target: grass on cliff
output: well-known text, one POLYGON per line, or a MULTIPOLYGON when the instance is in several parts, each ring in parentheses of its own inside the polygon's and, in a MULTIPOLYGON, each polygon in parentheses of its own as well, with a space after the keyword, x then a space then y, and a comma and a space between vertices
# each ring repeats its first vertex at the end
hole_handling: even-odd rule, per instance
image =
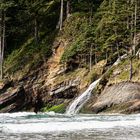
POLYGON ((17 49, 13 50, 11 54, 7 57, 4 63, 5 71, 5 73, 11 76, 16 76, 16 72, 18 76, 18 79, 21 75, 21 77, 28 73, 31 69, 36 69, 36 67, 37 67, 45 61, 46 61, 48 57, 52 54, 52 43, 55 37, 56 32, 54 30, 54 32, 49 35, 50 36, 43 35, 39 44, 40 45, 35 44, 35 42, 33 38, 29 38, 24 44, 17 49))
MULTIPOLYGON (((114 84, 114 83, 118 83, 124 81, 129 81, 130 66, 130 62, 128 59, 123 61, 116 67, 115 67, 112 73, 109 78, 109 83, 114 84)), ((139 72, 140 66, 140 60, 136 58, 134 58, 133 61, 133 72, 132 81, 135 81, 133 82, 138 81, 136 82, 140 81, 140 70, 139 72)))

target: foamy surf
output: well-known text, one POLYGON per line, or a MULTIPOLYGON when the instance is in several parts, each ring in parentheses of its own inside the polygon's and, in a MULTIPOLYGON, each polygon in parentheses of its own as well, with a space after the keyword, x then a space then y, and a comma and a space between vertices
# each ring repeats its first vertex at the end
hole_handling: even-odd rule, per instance
POLYGON ((138 128, 140 124, 140 120, 138 121, 125 121, 107 122, 92 121, 82 122, 58 122, 52 123, 54 122, 48 123, 38 123, 20 124, 6 124, 1 126, 2 128, 2 132, 9 133, 42 133, 59 132, 73 132, 83 130, 91 130, 106 129, 118 127, 124 127, 128 128, 129 127, 133 127, 138 126, 138 128))
POLYGON ((42 114, 42 113, 35 115, 37 114, 32 113, 22 112, 22 113, 2 114, 0 114, 0 120, 2 120, 3 116, 6 118, 4 119, 8 118, 8 121, 1 121, 0 123, 0 131, 3 133, 25 134, 30 133, 35 133, 33 134, 40 133, 52 133, 52 132, 56 133, 60 133, 67 132, 67 133, 79 131, 88 130, 98 131, 99 130, 103 130, 115 128, 129 128, 140 127, 140 115, 82 115, 70 116, 60 115, 62 114, 46 113, 42 114), (9 122, 9 117, 12 117, 9 122))
POLYGON ((17 113, 0 113, 0 117, 10 117, 14 118, 18 117, 22 117, 30 115, 35 115, 35 113, 33 112, 19 112, 17 113))

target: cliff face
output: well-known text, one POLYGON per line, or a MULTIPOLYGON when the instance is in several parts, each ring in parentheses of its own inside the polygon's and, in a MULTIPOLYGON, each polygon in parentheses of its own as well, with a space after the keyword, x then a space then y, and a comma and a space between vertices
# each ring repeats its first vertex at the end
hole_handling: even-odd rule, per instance
POLYGON ((67 48, 68 41, 64 39, 57 39, 54 43, 52 56, 44 63, 26 75, 22 76, 22 78, 17 77, 16 79, 17 73, 12 81, 7 80, 1 83, 1 87, 0 91, 1 93, 0 97, 1 101, 3 100, 3 97, 5 97, 7 102, 11 101, 12 102, 8 103, 1 102, 1 112, 11 112, 25 110, 38 112, 36 111, 51 111, 51 107, 53 111, 54 106, 58 107, 57 112, 64 112, 64 111, 68 105, 72 100, 86 89, 91 82, 100 76, 103 72, 104 66, 106 65, 106 61, 101 61, 91 68, 95 71, 88 72, 90 71, 86 68, 78 68, 73 70, 69 70, 69 69, 65 64, 61 64, 61 58, 63 54, 65 48, 67 48), (19 97, 18 93, 24 97, 24 100, 21 102, 15 99, 21 98, 22 99, 23 98, 19 97), (21 90, 17 91, 14 90, 19 88, 17 87, 22 87, 23 90, 24 88, 24 92, 20 91, 21 90), (12 105, 14 104, 18 104, 16 106, 12 105))
POLYGON ((132 81, 137 83, 124 82, 129 80, 129 76, 130 62, 127 58, 118 65, 114 67, 109 71, 108 70, 116 59, 116 55, 113 55, 108 58, 108 62, 101 54, 96 53, 96 50, 93 50, 92 64, 91 68, 89 63, 91 58, 89 56, 91 53, 89 49, 89 45, 87 46, 88 50, 85 50, 84 46, 87 45, 89 40, 85 38, 85 30, 86 32, 88 27, 87 25, 88 17, 79 16, 75 15, 76 16, 71 16, 69 20, 64 24, 63 31, 58 34, 52 42, 51 55, 47 56, 47 60, 39 50, 41 48, 37 48, 37 52, 31 48, 30 53, 23 59, 22 55, 24 55, 30 45, 31 40, 27 41, 21 50, 17 52, 9 57, 5 65, 7 75, 7 79, 0 83, 0 106, 1 112, 30 111, 49 111, 64 112, 69 103, 76 97, 80 94, 94 81, 103 75, 103 77, 100 83, 97 87, 92 96, 90 100, 84 107, 81 111, 84 112, 96 113, 105 111, 118 112, 134 112, 139 110, 139 86, 138 82, 140 82, 140 61, 137 57, 133 59, 133 76, 132 81), (35 54, 29 55, 35 51, 35 54), (82 48, 77 48, 80 46, 82 48), (98 57, 98 62, 97 59, 97 55, 98 57))
MULTIPOLYGON (((21 79, 10 81, 6 81, 1 83, 1 87, 0 91, 1 93, 0 97, 1 105, 0 103, 1 112, 12 112, 25 110, 32 111, 54 111, 58 112, 63 113, 71 101, 80 94, 88 87, 90 83, 102 75, 104 71, 106 65, 106 61, 101 61, 92 67, 92 71, 90 73, 88 69, 82 68, 76 69, 72 71, 67 71, 67 67, 63 64, 60 63, 60 59, 63 53, 65 48, 67 45, 67 41, 63 40, 58 40, 60 41, 55 42, 54 48, 54 52, 47 62, 42 65, 37 69, 21 79)), ((116 80, 124 71, 123 67, 127 67, 126 62, 122 62, 119 66, 114 67, 111 71, 107 72, 97 87, 92 96, 90 100, 84 107, 81 111, 83 112, 94 113, 110 112, 113 113, 133 113, 139 112, 140 108, 140 84, 137 82, 121 82, 126 80, 124 75, 123 79, 116 80)), ((136 74, 132 78, 135 79, 139 79, 139 70, 136 76, 136 74)), ((134 71, 139 65, 139 61, 135 61, 136 65, 134 71)), ((127 72, 129 70, 126 68, 127 72)), ((133 81, 139 81, 135 80, 133 81)))
MULTIPOLYGON (((90 83, 102 75, 104 71, 106 65, 106 61, 101 61, 92 67, 92 72, 85 68, 79 68, 72 71, 67 72, 67 68, 63 63, 62 65, 60 61, 64 51, 67 45, 67 40, 60 40, 55 42, 53 55, 49 59, 48 61, 35 70, 26 76, 22 77, 22 79, 15 80, 11 81, 6 81, 1 83, 1 87, 0 91, 1 93, 0 97, 1 105, 0 103, 1 112, 12 112, 24 110, 33 111, 37 112, 38 111, 49 111, 53 110, 57 112, 64 112, 69 103, 89 86, 90 83)), ((93 91, 93 94, 90 100, 81 111, 85 112, 96 113, 106 112, 121 113, 126 113, 139 112, 140 108, 140 84, 135 82, 121 82, 123 81, 127 81, 128 76, 129 72, 129 65, 123 65, 128 63, 126 60, 105 75, 100 83, 97 87, 96 91, 93 91), (126 76, 122 77, 123 73, 126 73, 126 76)), ((139 61, 135 61, 134 66, 134 70, 133 81, 139 81, 140 77, 139 72, 137 69, 139 66, 139 61)))
POLYGON ((0 95, 1 103, 1 111, 8 112, 23 110, 39 111, 41 108, 47 104, 49 104, 48 106, 50 107, 54 105, 58 105, 63 103, 67 104, 66 103, 78 93, 78 89, 77 87, 79 84, 79 79, 75 77, 71 77, 71 79, 65 79, 61 81, 56 81, 57 78, 65 72, 65 68, 64 66, 60 64, 60 59, 63 53, 64 47, 66 47, 66 41, 60 40, 55 42, 54 43, 54 51, 52 57, 46 62, 42 64, 35 70, 33 70, 29 73, 20 78, 15 76, 13 80, 11 81, 7 80, 1 83, 1 90, 0 88, 1 96, 0 95), (25 95, 22 91, 15 91, 21 85, 24 90, 25 95), (21 98, 22 94, 24 94, 23 95, 25 99, 19 104, 18 98, 20 98, 21 98), (17 105, 18 103, 18 107, 14 106, 14 108, 10 105, 15 104, 15 101, 17 105), (19 97, 19 93, 21 96, 19 97), (19 107, 20 105, 20 109, 18 109, 19 107), (10 106, 10 108, 7 106, 10 106))

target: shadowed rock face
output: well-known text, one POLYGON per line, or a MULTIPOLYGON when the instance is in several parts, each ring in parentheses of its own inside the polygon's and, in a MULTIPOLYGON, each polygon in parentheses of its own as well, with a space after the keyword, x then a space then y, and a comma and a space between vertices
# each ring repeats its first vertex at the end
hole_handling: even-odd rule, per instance
POLYGON ((53 88, 50 93, 50 94, 53 98, 57 98, 70 99, 74 98, 77 93, 78 95, 78 86, 80 81, 78 80, 80 79, 74 79, 76 80, 71 81, 73 80, 63 82, 54 87, 53 88))
POLYGON ((6 82, 0 85, 0 94, 4 93, 4 91, 5 93, 7 89, 11 87, 13 87, 13 81, 6 81, 6 82))
MULTIPOLYGON (((140 106, 138 102, 140 102, 140 84, 138 83, 124 82, 122 83, 121 83, 107 87, 104 90, 98 98, 96 102, 95 103, 92 108, 93 112, 98 113, 104 111, 109 108, 116 105, 120 105, 120 107, 123 103, 123 106, 121 107, 120 108, 119 112, 124 112, 129 113, 133 112, 140 111, 140 106), (137 101, 137 105, 136 103, 137 101)), ((115 109, 114 107, 114 111, 115 113, 115 109)))
POLYGON ((12 88, 8 89, 6 92, 1 94, 0 97, 0 110, 1 108, 0 112, 14 112, 20 110, 22 109, 20 108, 23 108, 26 102, 25 103, 26 97, 25 93, 24 88, 19 86, 20 87, 12 88))

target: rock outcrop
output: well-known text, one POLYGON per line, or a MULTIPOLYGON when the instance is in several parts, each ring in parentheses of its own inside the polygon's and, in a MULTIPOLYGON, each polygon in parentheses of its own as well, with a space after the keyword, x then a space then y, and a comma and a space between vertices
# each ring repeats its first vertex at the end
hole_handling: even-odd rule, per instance
MULTIPOLYGON (((21 86, 22 87, 11 88, 7 89, 7 91, 6 92, 1 94, 0 97, 0 110, 1 108, 0 112, 13 112, 18 111, 24 108, 24 107, 26 103, 26 96, 24 88, 21 86)), ((4 86, 3 88, 5 89, 4 86)), ((2 88, 1 91, 3 90, 2 88)))
POLYGON ((55 44, 54 47, 54 52, 51 58, 43 64, 42 64, 38 67, 27 74, 20 78, 15 78, 11 81, 7 81, 3 83, 0 83, 0 112, 13 112, 26 110, 27 111, 32 111, 37 112, 41 110, 41 109, 49 104, 49 106, 52 106, 61 104, 68 100, 68 102, 77 95, 79 91, 78 92, 79 79, 76 77, 72 77, 64 79, 59 81, 59 79, 65 72, 65 67, 60 64, 60 60, 63 53, 64 48, 67 44, 67 42, 63 40, 59 40, 56 44, 57 44, 57 48, 55 44))
POLYGON ((140 83, 125 82, 121 82, 123 83, 116 84, 105 88, 103 92, 101 94, 97 99, 97 100, 93 106, 92 107, 92 111, 96 113, 107 111, 112 112, 118 113, 119 112, 123 113, 140 112, 140 83))
MULTIPOLYGON (((32 111, 39 112, 42 108, 46 107, 50 107, 67 103, 67 104, 75 98, 78 94, 83 92, 87 88, 90 83, 100 77, 104 73, 106 65, 106 59, 101 61, 92 67, 92 71, 90 71, 86 68, 80 68, 74 71, 67 71, 67 68, 64 63, 63 65, 60 63, 63 52, 68 42, 64 40, 60 39, 54 46, 53 55, 45 62, 22 77, 13 79, 10 81, 5 82, 7 83, 0 84, 0 112, 13 112, 26 110, 27 111, 32 111)), ((120 112, 125 113, 138 112, 140 108, 140 83, 125 82, 106 87, 104 90, 105 86, 113 83, 107 81, 112 78, 114 80, 118 75, 124 71, 124 68, 117 67, 111 74, 100 83, 101 87, 99 87, 99 92, 94 93, 93 97, 89 103, 89 111, 93 111, 94 113, 98 113, 104 111, 120 112), (113 76, 110 78, 108 77, 113 76), (101 92, 104 89, 102 93, 101 92)))

